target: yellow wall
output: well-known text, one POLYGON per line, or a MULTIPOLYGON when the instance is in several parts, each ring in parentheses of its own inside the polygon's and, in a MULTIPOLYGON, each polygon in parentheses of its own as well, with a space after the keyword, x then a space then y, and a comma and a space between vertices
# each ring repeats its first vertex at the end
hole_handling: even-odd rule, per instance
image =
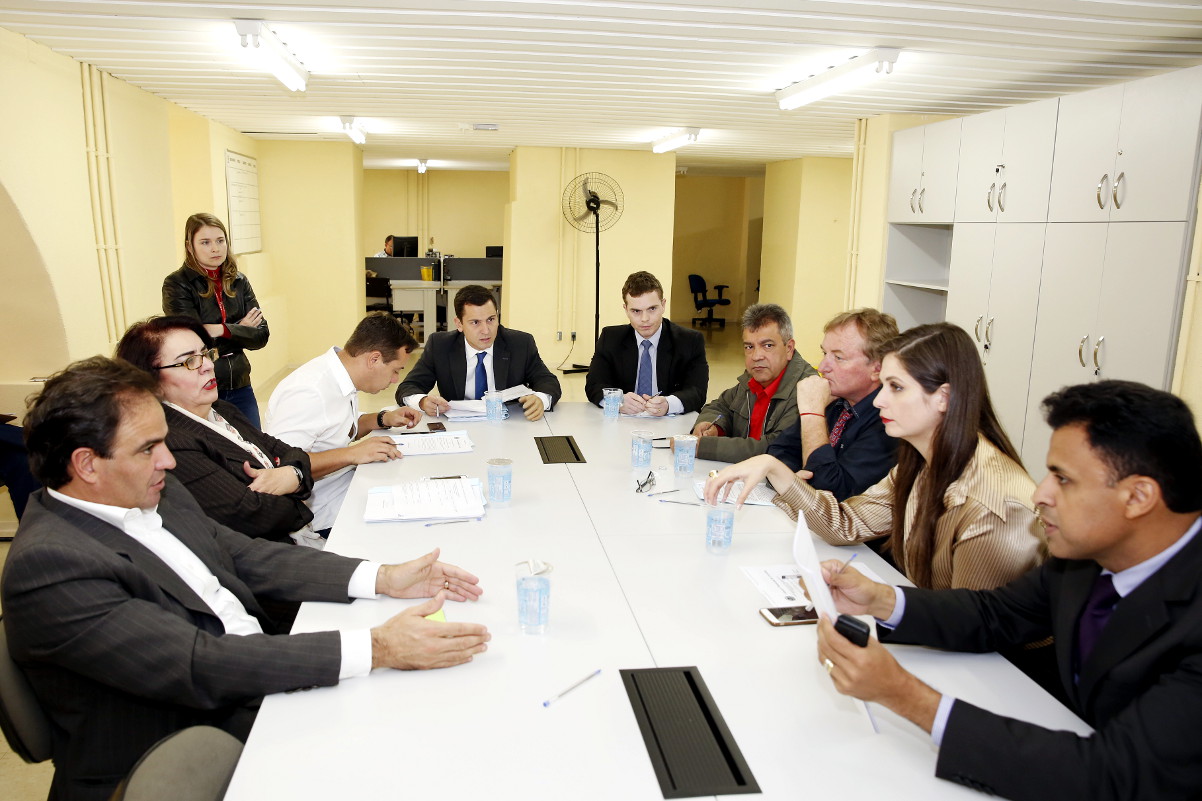
POLYGON ((484 258, 486 246, 503 244, 505 207, 509 194, 509 173, 494 171, 436 171, 420 175, 414 170, 364 170, 363 250, 366 255, 373 255, 383 249, 384 239, 387 234, 419 237, 419 255, 424 254, 432 241, 438 252, 464 257, 484 258))
POLYGON ((823 326, 826 320, 844 309, 847 291, 846 259, 852 187, 852 159, 811 158, 771 163, 766 170, 763 262, 761 266, 761 301, 778 303, 788 310, 793 320, 798 351, 813 363, 817 362, 823 326))

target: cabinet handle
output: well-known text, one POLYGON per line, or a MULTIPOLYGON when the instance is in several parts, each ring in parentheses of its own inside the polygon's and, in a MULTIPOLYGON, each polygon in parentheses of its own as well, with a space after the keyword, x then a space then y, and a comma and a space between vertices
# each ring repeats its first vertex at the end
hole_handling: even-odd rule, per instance
POLYGON ((980 329, 980 325, 983 319, 983 314, 976 319, 974 327, 974 336, 977 342, 981 341, 980 329))
POLYGON ((995 318, 990 317, 985 329, 985 347, 988 348, 992 345, 991 333, 995 318))
POLYGON ((1125 170, 1116 176, 1111 192, 1115 209, 1120 211, 1121 207, 1119 196, 1119 191, 1120 185, 1125 181, 1125 170))
POLYGON ((1099 209, 1105 209, 1106 205, 1103 194, 1102 189, 1103 184, 1107 183, 1109 179, 1109 174, 1104 174, 1099 182, 1097 186, 1097 192, 1096 196, 1099 209))
POLYGON ((1100 365, 1098 360, 1099 350, 1104 341, 1104 336, 1098 338, 1098 340, 1093 349, 1092 358, 1096 376, 1100 370, 1100 365))
POLYGON ((1080 365, 1083 369, 1086 365, 1084 360, 1083 349, 1089 338, 1088 334, 1081 338, 1078 349, 1078 357, 1080 365))
POLYGON ((998 192, 997 204, 1000 212, 1005 212, 1005 194, 1007 186, 1007 182, 1003 182, 998 192))
POLYGON ((925 186, 920 191, 918 195, 918 207, 919 213, 924 213, 923 203, 925 195, 925 186))
POLYGON ((994 212, 994 202, 993 197, 996 186, 996 182, 991 184, 991 185, 987 193, 987 207, 990 212, 994 212))
POLYGON ((910 206, 912 213, 916 213, 915 203, 918 190, 916 187, 912 192, 910 198, 910 206))

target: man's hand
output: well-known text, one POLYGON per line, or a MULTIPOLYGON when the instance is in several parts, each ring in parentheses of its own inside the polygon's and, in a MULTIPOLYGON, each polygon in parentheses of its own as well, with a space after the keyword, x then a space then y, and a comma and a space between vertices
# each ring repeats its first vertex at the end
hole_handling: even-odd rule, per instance
POLYGON ((260 309, 256 307, 251 309, 237 324, 240 325, 253 327, 257 327, 263 322, 263 315, 260 309))
POLYGON ((405 563, 381 566, 376 578, 376 592, 398 598, 418 598, 431 597, 441 592, 448 598, 458 601, 477 600, 482 592, 478 585, 478 577, 456 566, 437 561, 440 551, 436 548, 428 554, 405 563))
POLYGON ((244 461, 243 468, 246 475, 254 480, 247 487, 254 492, 275 495, 285 495, 296 491, 301 486, 295 470, 288 466, 269 469, 258 468, 252 467, 249 461, 244 461))
POLYGON ((623 397, 623 401, 619 412, 630 415, 636 415, 641 413, 645 410, 646 404, 646 397, 632 392, 626 392, 623 397))
POLYGON ((425 616, 435 613, 442 607, 445 596, 441 593, 435 598, 406 610, 371 630, 372 652, 372 667, 387 667, 397 669, 428 669, 449 667, 471 661, 474 656, 485 651, 491 636, 482 624, 426 621, 425 616))
POLYGON ((391 428, 396 427, 403 427, 411 429, 421 421, 422 417, 421 413, 409 407, 403 405, 395 409, 390 410, 384 413, 383 417, 383 421, 386 426, 391 428))
POLYGON ((350 463, 358 465, 373 462, 380 462, 398 459, 403 456, 396 444, 389 436, 375 436, 366 438, 347 448, 350 459, 350 463))
POLYGON ((830 588, 833 599, 839 612, 855 615, 869 614, 880 620, 886 620, 893 614, 896 601, 896 592, 892 586, 875 582, 853 567, 844 568, 845 563, 838 560, 826 560, 821 565, 824 579, 830 588))
POLYGON ((867 647, 859 647, 842 636, 825 615, 818 625, 818 659, 826 666, 837 690, 841 693, 866 701, 879 703, 910 720, 929 733, 932 728, 941 697, 938 693, 901 667, 889 651, 875 637, 870 637, 867 647))
POLYGON ((530 394, 521 397, 519 400, 523 408, 524 414, 527 420, 534 421, 541 419, 544 413, 544 408, 542 400, 535 394, 530 394))
POLYGON ((651 396, 642 396, 644 403, 644 408, 645 412, 653 416, 665 416, 668 412, 669 406, 667 398, 659 395, 651 396))
POLYGON ((824 414, 827 405, 829 405, 832 399, 829 382, 820 375, 811 375, 798 381, 796 388, 796 399, 799 413, 811 413, 824 414))
POLYGON ((695 436, 701 437, 704 436, 713 436, 718 437, 723 436, 724 432, 715 422, 711 421, 698 423, 691 432, 695 436))
POLYGON ((434 417, 446 412, 450 409, 450 403, 442 398, 434 396, 427 395, 418 404, 420 408, 426 415, 434 417))

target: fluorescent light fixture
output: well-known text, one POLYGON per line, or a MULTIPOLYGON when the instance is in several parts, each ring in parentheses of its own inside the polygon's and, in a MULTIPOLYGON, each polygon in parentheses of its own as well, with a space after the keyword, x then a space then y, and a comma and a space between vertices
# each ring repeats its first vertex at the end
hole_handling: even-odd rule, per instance
POLYGON ((427 160, 423 159, 419 159, 417 162, 417 172, 420 174, 425 174, 427 171, 427 160))
POLYGON ((262 20, 244 19, 235 19, 234 22, 242 47, 246 49, 247 56, 260 68, 269 72, 287 88, 291 91, 298 92, 305 91, 310 74, 288 50, 285 45, 267 26, 262 20))
POLYGON ((694 143, 698 140, 701 128, 684 128, 669 135, 653 143, 652 149, 654 153, 662 153, 674 150, 685 145, 694 143))
POLYGON ((896 48, 876 48, 841 65, 809 77, 775 93, 780 109, 791 110, 836 94, 847 92, 870 81, 878 74, 891 74, 901 51, 896 48))
POLYGON ((356 118, 351 116, 344 116, 340 118, 342 126, 342 131, 355 143, 361 145, 365 144, 366 138, 365 133, 356 118))

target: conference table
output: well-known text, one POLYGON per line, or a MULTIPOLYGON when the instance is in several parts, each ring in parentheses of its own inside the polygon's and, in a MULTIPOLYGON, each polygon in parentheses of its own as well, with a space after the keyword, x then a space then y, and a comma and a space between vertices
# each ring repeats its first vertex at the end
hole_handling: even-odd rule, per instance
MULTIPOLYGON (((447 620, 483 622, 493 635, 488 650, 466 665, 429 672, 380 670, 335 686, 266 697, 226 797, 232 801, 380 798, 662 799, 660 788, 619 672, 625 669, 696 665, 765 799, 931 799, 980 797, 963 787, 933 778, 937 751, 923 731, 880 706, 871 706, 881 732, 874 733, 858 702, 837 693, 817 658, 814 626, 770 627, 758 613, 766 600, 741 568, 791 564, 795 524, 776 507, 746 507, 736 512, 732 549, 713 555, 704 547, 705 507, 660 501, 697 501, 687 480, 675 492, 648 497, 635 492, 629 456, 630 433, 644 428, 664 437, 689 431, 694 417, 604 419, 600 409, 585 403, 562 403, 538 422, 526 421, 513 404, 507 421, 451 424, 470 433, 472 453, 418 456, 358 468, 329 539, 328 551, 385 562, 401 562, 440 546, 441 558, 478 574, 484 593, 479 602, 445 604, 447 620), (464 474, 486 480, 486 460, 496 457, 513 459, 513 499, 507 507, 489 507, 483 520, 431 526, 422 522, 364 523, 368 490, 423 477, 464 474), (518 627, 514 565, 532 558, 552 564, 549 629, 542 635, 523 634, 518 627), (534 437, 570 434, 587 461, 580 464, 543 464, 534 437), (602 673, 546 708, 543 702, 599 668, 602 673)), ((951 654, 914 646, 888 646, 904 666, 936 688, 992 710, 1058 729, 1089 733, 1090 728, 998 654, 951 654)), ((419 601, 375 599, 303 605, 293 631, 367 628, 419 601)), ((865 546, 833 548, 814 537, 820 558, 856 558, 887 581, 905 583, 901 576, 865 546)), ((653 450, 657 491, 674 487, 669 450, 653 450)), ((720 463, 698 460, 694 475, 699 480, 720 463)))

